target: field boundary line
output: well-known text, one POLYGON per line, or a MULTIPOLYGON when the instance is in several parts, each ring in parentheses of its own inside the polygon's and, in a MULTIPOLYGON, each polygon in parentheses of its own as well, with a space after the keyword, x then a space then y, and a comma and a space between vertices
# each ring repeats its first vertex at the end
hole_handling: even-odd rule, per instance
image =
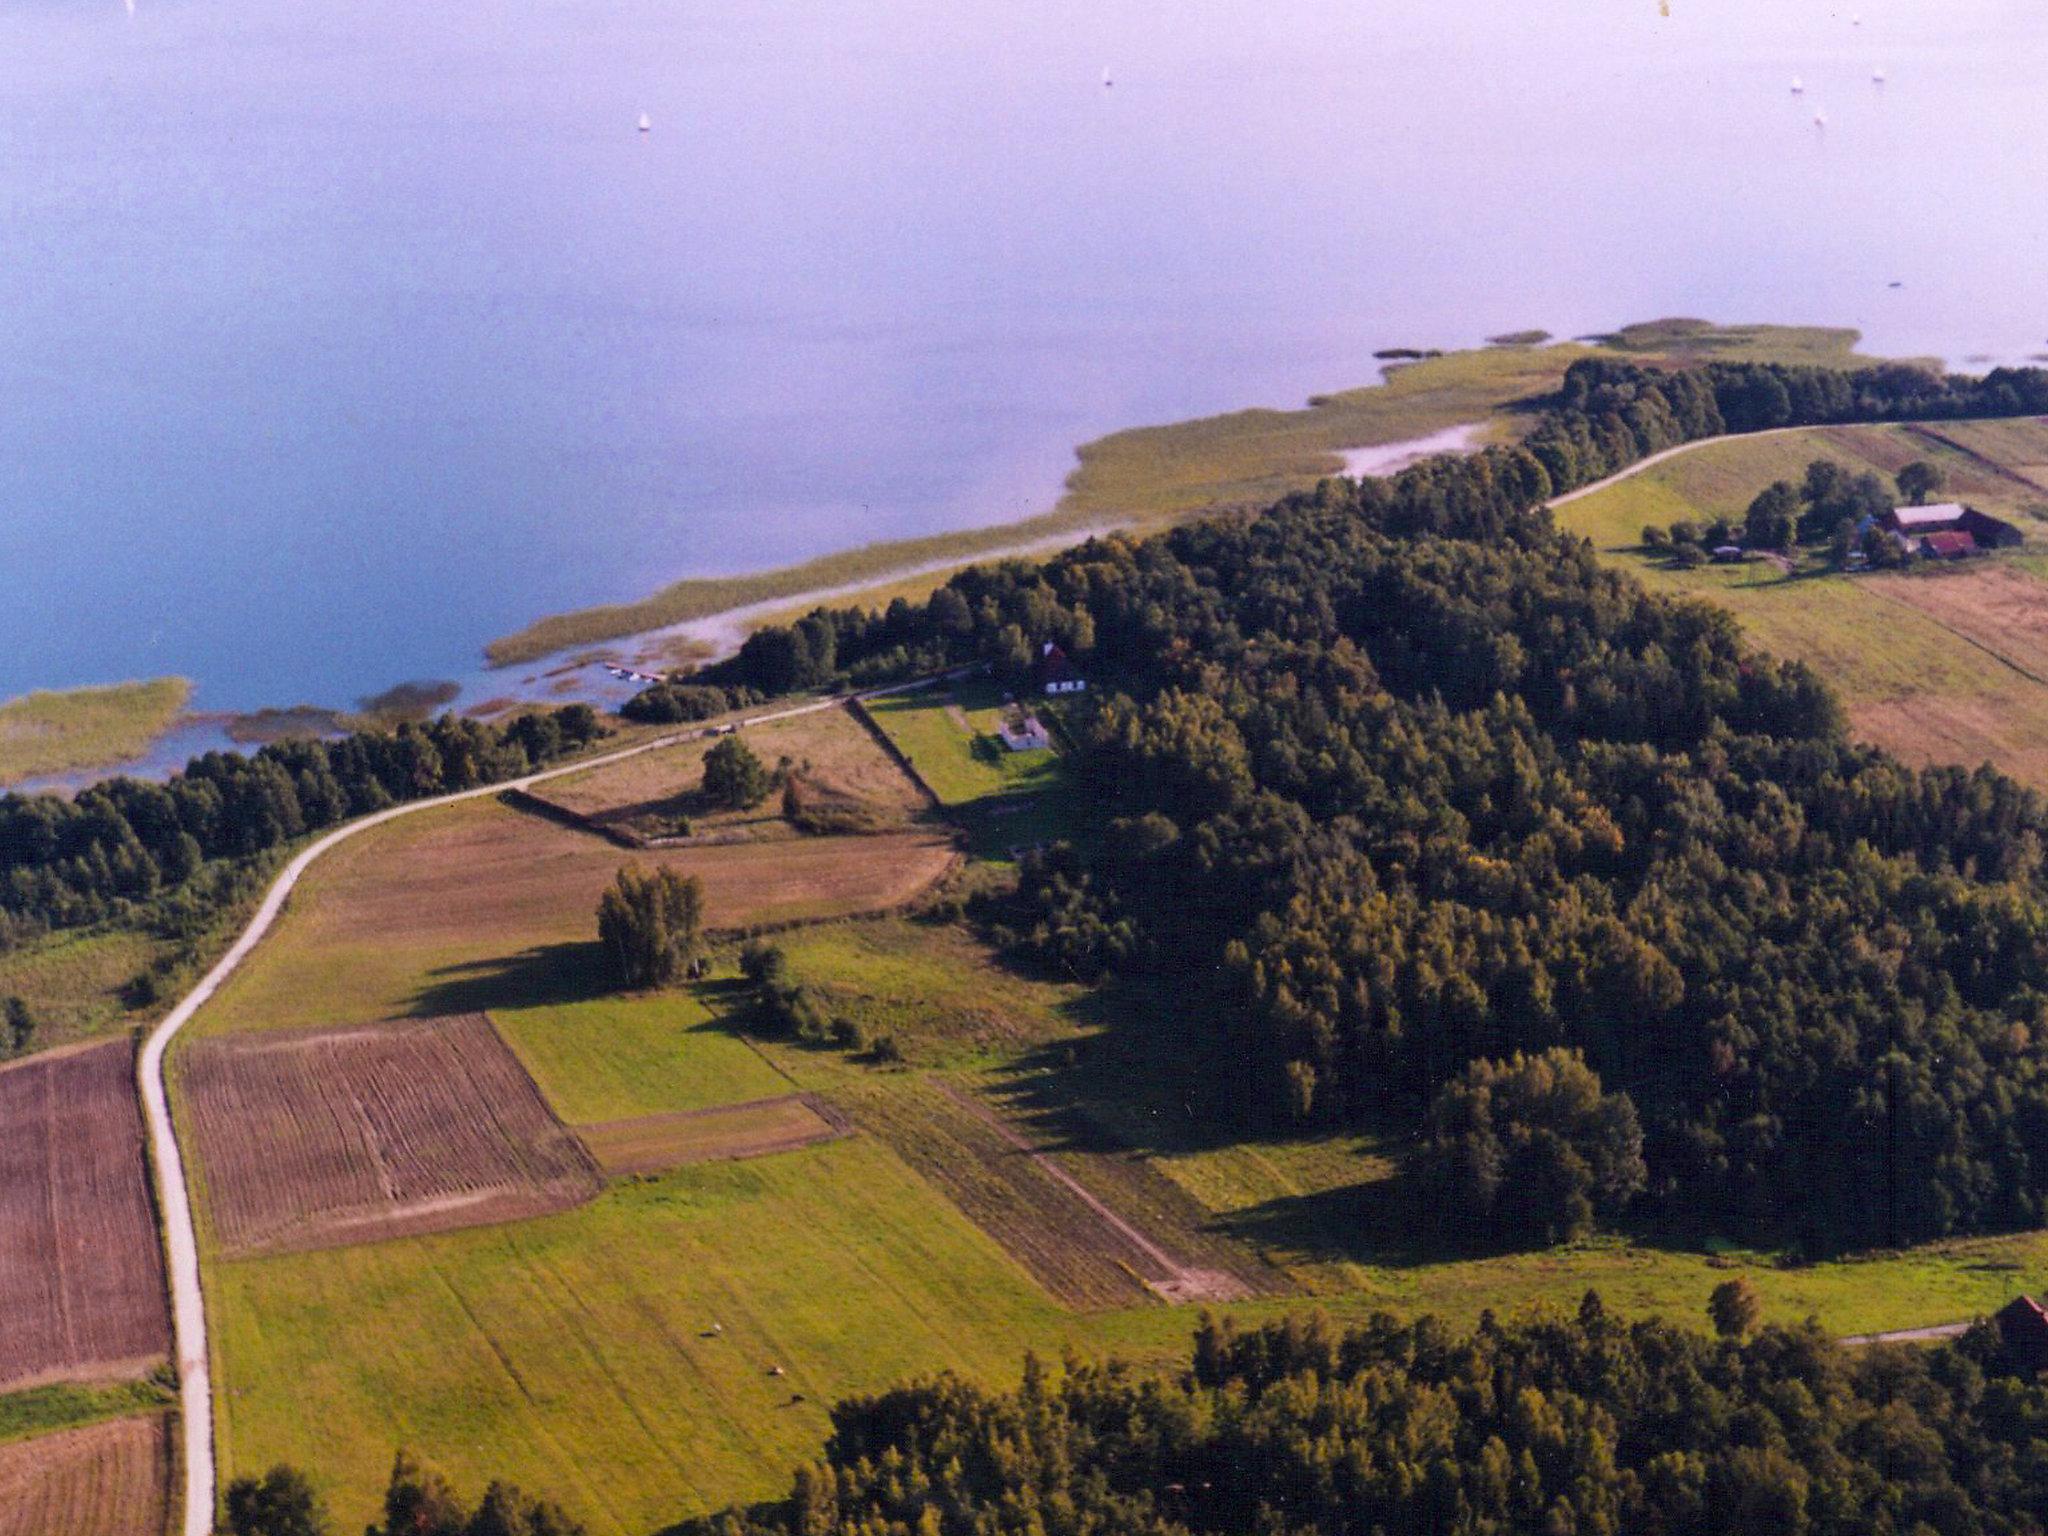
MULTIPOLYGON (((532 785, 715 734, 717 728, 707 725, 669 733, 636 744, 516 777, 386 808, 334 828, 300 852, 279 872, 233 945, 150 1031, 137 1060, 137 1077, 155 1173, 173 1322, 173 1359, 178 1371, 184 1468, 181 1536, 212 1536, 217 1498, 217 1469, 210 1352, 190 1184, 169 1105, 166 1068, 168 1047, 203 1005, 211 1000, 271 929, 305 870, 330 849, 362 832, 404 816, 481 798, 531 790, 532 785)), ((883 696, 929 685, 935 678, 923 677, 877 689, 847 691, 737 720, 736 729, 845 705, 857 697, 883 696)), ((939 674, 946 677, 965 675, 972 667, 939 674)))

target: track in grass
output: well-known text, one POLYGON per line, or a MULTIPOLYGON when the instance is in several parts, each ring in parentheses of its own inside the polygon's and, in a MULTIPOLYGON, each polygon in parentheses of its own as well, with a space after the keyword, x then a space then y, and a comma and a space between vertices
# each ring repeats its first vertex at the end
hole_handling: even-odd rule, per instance
POLYGON ((205 1041, 190 1052, 182 1071, 199 1163, 206 1174, 211 1226, 224 1251, 235 1254, 366 1241, 514 1219, 567 1208, 594 1196, 601 1182, 595 1160, 553 1114, 531 1079, 481 1014, 316 1033, 271 1034, 205 1041))
POLYGON ((787 1151, 846 1134, 851 1127, 845 1116, 827 1102, 809 1095, 791 1094, 775 1098, 695 1110, 656 1114, 581 1126, 577 1132, 607 1174, 652 1174, 699 1162, 743 1159, 787 1151))
POLYGON ((0 1070, 0 1327, 0 1389, 67 1377, 139 1375, 169 1352, 170 1338, 161 1245, 149 1194, 142 1123, 134 1089, 135 1043, 123 1038, 76 1050, 51 1053, 0 1070))
POLYGON ((120 1419, 0 1446, 0 1536, 161 1536, 165 1530, 173 1461, 173 1440, 167 1414, 154 1414, 120 1419))

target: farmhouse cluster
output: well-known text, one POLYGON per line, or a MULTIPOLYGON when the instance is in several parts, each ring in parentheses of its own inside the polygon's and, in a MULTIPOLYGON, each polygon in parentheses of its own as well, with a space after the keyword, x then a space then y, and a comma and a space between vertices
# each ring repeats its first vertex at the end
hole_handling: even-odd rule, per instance
POLYGON ((1874 526, 1891 535, 1906 556, 1937 560, 1958 560, 2021 545, 2024 536, 2016 526, 1965 504, 1948 502, 1928 505, 1896 507, 1881 520, 1867 517, 1857 530, 1859 539, 1874 526))

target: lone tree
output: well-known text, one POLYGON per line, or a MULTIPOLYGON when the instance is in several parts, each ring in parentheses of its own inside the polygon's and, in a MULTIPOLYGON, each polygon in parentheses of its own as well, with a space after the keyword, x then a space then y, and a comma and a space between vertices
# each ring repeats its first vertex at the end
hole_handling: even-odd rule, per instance
POLYGON ((1896 481, 1899 491, 1909 504, 1919 505, 1924 503, 1928 495, 1942 484, 1943 477, 1940 470, 1925 461, 1915 460, 1905 465, 1897 472, 1896 481))
POLYGON ((281 1462, 260 1478, 244 1475, 231 1482, 225 1492, 225 1536, 329 1536, 333 1529, 321 1503, 304 1474, 281 1462))
POLYGON ((667 867, 649 873, 635 865, 621 868, 613 885, 601 897, 597 914, 599 937, 614 958, 627 988, 666 986, 682 976, 701 953, 703 941, 703 891, 697 876, 683 877, 667 867))
POLYGON ((717 742, 705 755, 702 786, 704 794, 715 803, 735 809, 749 809, 761 803, 773 787, 772 775, 756 754, 736 736, 728 736, 717 742))
POLYGON ((1475 1061, 1440 1092, 1430 1111, 1430 1135, 1419 1164, 1421 1191, 1432 1209, 1464 1240, 1556 1243, 1583 1235, 1599 1215, 1617 1215, 1646 1184, 1640 1124, 1627 1094, 1604 1094, 1599 1078, 1578 1052, 1554 1048, 1538 1055, 1475 1061))
POLYGON ((1761 1318, 1762 1302, 1756 1290, 1746 1278, 1738 1276, 1716 1286, 1710 1295, 1707 1311, 1718 1334, 1724 1338, 1741 1339, 1756 1327, 1761 1318))

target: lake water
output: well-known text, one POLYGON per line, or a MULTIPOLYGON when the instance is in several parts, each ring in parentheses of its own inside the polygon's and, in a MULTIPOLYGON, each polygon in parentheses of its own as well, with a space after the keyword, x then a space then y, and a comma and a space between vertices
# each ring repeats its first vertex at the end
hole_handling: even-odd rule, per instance
POLYGON ((470 674, 482 642, 546 611, 640 594, 673 577, 760 568, 858 542, 1030 515, 1055 499, 1074 444, 1109 430, 1365 382, 1379 346, 1455 346, 1522 326, 1570 334, 1669 313, 1856 324, 1880 350, 2016 360, 2047 348, 2048 11, 2035 0, 1850 0, 1861 9, 1787 0, 1487 0, 1034 0, 1033 4, 563 0, 261 0, 0 0, 0 693, 181 671, 207 708, 346 702, 403 678, 470 674))

